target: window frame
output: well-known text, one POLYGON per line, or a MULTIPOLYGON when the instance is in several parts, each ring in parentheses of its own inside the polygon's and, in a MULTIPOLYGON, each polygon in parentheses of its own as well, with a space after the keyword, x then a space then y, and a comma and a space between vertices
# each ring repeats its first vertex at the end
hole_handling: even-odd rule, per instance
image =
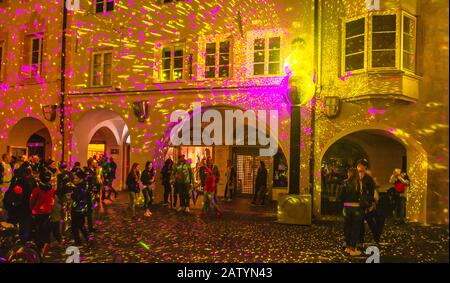
POLYGON ((232 38, 228 38, 218 39, 208 42, 204 42, 204 54, 203 58, 204 62, 204 66, 202 77, 206 80, 223 80, 232 78, 232 72, 233 66, 232 68, 233 48, 233 42, 232 38), (206 71, 209 66, 206 65, 208 53, 207 55, 207 45, 212 43, 216 44, 215 49, 214 57, 215 61, 214 66, 215 72, 215 76, 211 78, 206 76, 206 71), (228 76, 224 77, 220 77, 220 68, 227 65, 220 65, 220 58, 221 54, 228 54, 228 76), (220 44, 228 41, 229 45, 229 53, 220 53, 220 44))
POLYGON ((417 17, 405 11, 401 11, 401 30, 400 39, 401 43, 400 58, 400 66, 402 71, 415 75, 417 72, 417 17), (404 23, 405 17, 409 18, 414 24, 414 33, 413 37, 414 41, 414 53, 413 53, 415 61, 414 69, 412 72, 410 69, 406 69, 404 66, 404 34, 405 36, 404 29, 404 23))
POLYGON ((91 54, 90 75, 90 81, 89 86, 92 87, 111 87, 113 84, 113 74, 112 70, 113 62, 113 50, 102 50, 100 51, 93 51, 91 54), (101 55, 101 65, 100 63, 101 69, 100 67, 101 80, 99 85, 94 85, 94 81, 95 75, 94 71, 95 57, 97 55, 101 55), (105 55, 107 54, 111 54, 111 63, 110 84, 104 84, 105 76, 104 72, 105 68, 105 55))
POLYGON ((381 11, 379 12, 372 12, 368 14, 369 20, 369 35, 368 42, 369 40, 368 50, 369 70, 400 70, 400 66, 399 61, 400 59, 399 54, 401 46, 399 39, 399 26, 400 28, 399 14, 398 12, 388 11, 381 11), (374 36, 373 27, 373 16, 395 16, 396 23, 395 30, 395 47, 394 51, 395 57, 395 63, 394 67, 373 67, 373 34, 374 36))
POLYGON ((116 1, 117 0, 113 0, 109 2, 113 2, 113 9, 111 10, 107 10, 107 5, 109 0, 94 0, 93 3, 93 11, 97 16, 97 14, 110 13, 115 11, 116 1), (103 8, 101 12, 97 12, 97 7, 98 1, 103 1, 103 8))
POLYGON ((415 34, 414 35, 415 51, 414 55, 417 59, 417 17, 401 9, 396 9, 398 10, 376 11, 369 12, 364 15, 360 15, 349 18, 345 18, 342 20, 341 49, 341 70, 340 75, 343 76, 350 72, 354 74, 363 73, 369 71, 403 71, 416 76, 417 70, 417 63, 416 63, 414 72, 405 68, 403 65, 404 39, 403 41, 404 21, 404 15, 414 21, 415 34), (373 50, 373 16, 382 16, 384 15, 395 15, 396 19, 395 42, 396 42, 395 51, 395 67, 373 67, 373 58, 372 54, 373 50), (365 31, 364 40, 365 44, 364 59, 364 68, 362 69, 346 71, 346 24, 365 17, 365 31))
POLYGON ((368 19, 367 15, 363 15, 365 16, 358 16, 346 19, 343 21, 342 34, 341 57, 341 75, 344 75, 348 73, 346 72, 350 72, 354 74, 358 73, 362 73, 366 71, 368 67, 367 62, 368 64, 368 33, 369 29, 368 24, 368 19), (359 20, 364 18, 365 22, 364 23, 364 52, 363 50, 364 57, 364 61, 363 63, 364 65, 362 69, 352 70, 346 71, 346 39, 347 41, 346 35, 346 31, 347 31, 346 27, 347 23, 348 23, 359 20))
POLYGON ((283 37, 281 33, 270 33, 263 36, 255 36, 251 38, 249 44, 251 45, 250 50, 251 50, 250 55, 250 77, 277 77, 282 76, 282 57, 283 37), (276 38, 280 38, 279 58, 280 59, 279 66, 279 74, 270 74, 270 63, 275 61, 270 61, 270 51, 275 49, 270 49, 270 39, 276 38), (255 75, 254 69, 255 63, 255 56, 254 58, 255 50, 255 41, 259 39, 264 39, 264 74, 259 74, 255 75))
POLYGON ((44 42, 44 34, 39 34, 42 36, 30 35, 28 37, 29 51, 29 56, 27 64, 30 68, 30 71, 25 73, 26 78, 34 78, 37 76, 42 76, 43 72, 42 71, 43 64, 44 42), (33 52, 34 54, 33 45, 33 41, 37 39, 38 41, 39 39, 38 52, 38 67, 36 71, 36 73, 34 73, 33 59, 33 52))
POLYGON ((6 45, 4 40, 0 39, 0 82, 3 82, 4 70, 4 66, 3 68, 4 62, 4 53, 6 53, 5 48, 6 45))
POLYGON ((186 67, 186 60, 187 56, 186 51, 186 44, 182 43, 174 43, 170 44, 164 44, 161 46, 160 53, 161 56, 160 59, 159 82, 175 82, 182 81, 186 80, 186 73, 185 75, 186 67), (177 79, 174 79, 174 74, 175 68, 174 64, 175 58, 175 49, 180 47, 183 52, 182 59, 181 78, 177 79), (163 53, 165 48, 170 48, 171 55, 170 56, 170 78, 166 80, 164 79, 163 78, 163 72, 169 69, 164 69, 164 61, 163 63, 164 58, 165 58, 163 53))
POLYGON ((170 2, 164 2, 164 0, 159 0, 159 4, 164 5, 172 4, 173 3, 178 4, 180 2, 184 2, 184 0, 173 0, 170 2))

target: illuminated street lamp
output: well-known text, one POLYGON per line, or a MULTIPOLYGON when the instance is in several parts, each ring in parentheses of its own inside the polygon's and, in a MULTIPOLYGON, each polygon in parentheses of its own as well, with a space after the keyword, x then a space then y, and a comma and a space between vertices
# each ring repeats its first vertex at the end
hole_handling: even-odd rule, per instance
POLYGON ((290 133, 289 179, 288 194, 279 198, 278 209, 278 222, 289 224, 302 224, 311 225, 311 195, 300 195, 300 163, 301 141, 301 107, 307 103, 313 98, 315 90, 312 65, 307 60, 311 58, 306 50, 305 42, 302 38, 297 38, 292 42, 293 48, 293 53, 286 59, 285 70, 288 81, 287 80, 288 89, 286 95, 290 105, 291 120, 290 133))

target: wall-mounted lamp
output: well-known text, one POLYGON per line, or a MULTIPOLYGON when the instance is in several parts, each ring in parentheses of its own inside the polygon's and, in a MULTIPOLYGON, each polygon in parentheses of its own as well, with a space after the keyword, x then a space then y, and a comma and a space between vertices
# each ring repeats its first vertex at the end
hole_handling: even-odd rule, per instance
POLYGON ((336 117, 339 115, 341 108, 341 100, 339 97, 335 96, 328 96, 324 98, 324 112, 325 116, 331 119, 336 117))
POLYGON ((148 108, 149 102, 146 100, 141 100, 143 101, 138 101, 133 103, 133 108, 135 116, 137 117, 138 121, 142 123, 146 121, 149 116, 149 113, 148 108))

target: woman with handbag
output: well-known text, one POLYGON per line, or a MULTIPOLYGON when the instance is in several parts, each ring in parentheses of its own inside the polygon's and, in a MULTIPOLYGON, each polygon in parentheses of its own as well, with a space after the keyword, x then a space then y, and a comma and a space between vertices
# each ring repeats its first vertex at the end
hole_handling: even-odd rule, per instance
POLYGON ((127 189, 129 196, 129 208, 131 212, 132 218, 134 219, 136 218, 136 214, 135 210, 136 206, 136 202, 137 194, 139 194, 140 190, 140 186, 139 181, 140 180, 139 163, 134 163, 127 177, 126 182, 127 189))

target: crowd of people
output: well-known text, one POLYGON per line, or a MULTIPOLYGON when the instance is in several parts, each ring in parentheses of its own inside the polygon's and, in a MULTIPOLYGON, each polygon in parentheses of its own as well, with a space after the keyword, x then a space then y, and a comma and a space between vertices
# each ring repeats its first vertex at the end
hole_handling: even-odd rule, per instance
MULTIPOLYGON (((349 168, 347 171, 347 177, 339 194, 339 198, 343 204, 345 248, 345 252, 352 256, 358 256, 362 254, 359 248, 363 247, 365 236, 365 223, 366 221, 372 233, 372 237, 376 245, 379 245, 385 222, 385 216, 383 210, 379 208, 380 201, 378 190, 379 185, 376 179, 368 169, 369 163, 365 158, 357 162, 356 168, 349 168)), ((395 196, 395 217, 397 223, 405 223, 406 207, 406 203, 405 192, 410 183, 410 181, 406 173, 402 173, 400 169, 395 169, 390 179, 390 183, 394 186, 390 190, 395 196)))
POLYGON ((70 171, 65 162, 60 162, 58 167, 54 160, 41 160, 37 155, 28 158, 24 156, 14 162, 10 154, 3 154, 0 169, 0 184, 3 208, 7 213, 7 222, 18 226, 21 242, 33 241, 42 257, 46 254, 50 245, 52 236, 61 247, 67 240, 63 235, 70 229, 72 238, 76 246, 82 244, 80 232, 85 243, 89 244, 90 234, 99 232, 94 226, 93 215, 94 209, 111 201, 112 195, 116 198, 118 194, 112 185, 116 175, 117 165, 112 157, 104 156, 89 158, 85 167, 81 168, 80 163, 76 162, 70 171))

